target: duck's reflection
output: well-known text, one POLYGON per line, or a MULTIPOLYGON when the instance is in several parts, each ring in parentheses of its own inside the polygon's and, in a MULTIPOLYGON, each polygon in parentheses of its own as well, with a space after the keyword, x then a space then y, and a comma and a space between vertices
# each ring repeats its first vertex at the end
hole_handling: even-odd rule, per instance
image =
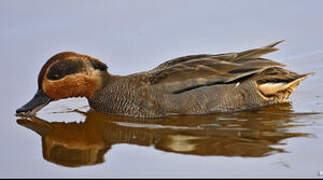
POLYGON ((34 117, 30 119, 18 119, 17 123, 38 133, 42 138, 43 157, 47 160, 65 166, 75 167, 85 165, 91 165, 103 162, 105 153, 110 149, 112 145, 124 143, 145 146, 150 146, 163 151, 205 156, 211 155, 226 156, 257 157, 266 156, 275 152, 284 152, 283 145, 284 139, 293 137, 308 136, 304 133, 294 132, 292 127, 299 115, 292 113, 291 105, 287 103, 260 109, 256 111, 250 111, 212 115, 172 117, 149 120, 141 120, 123 117, 106 115, 92 111, 85 113, 86 117, 85 122, 80 123, 50 122, 34 117), (278 147, 272 145, 282 145, 278 147))

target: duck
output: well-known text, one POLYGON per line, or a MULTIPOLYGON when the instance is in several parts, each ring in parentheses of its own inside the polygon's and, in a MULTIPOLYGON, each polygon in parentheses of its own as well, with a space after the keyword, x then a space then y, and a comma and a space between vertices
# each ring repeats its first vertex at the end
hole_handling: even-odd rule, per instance
POLYGON ((299 74, 283 68, 284 64, 262 57, 264 55, 279 50, 276 45, 283 41, 277 41, 263 47, 237 52, 218 54, 199 54, 180 57, 169 60, 150 70, 126 75, 115 75, 108 72, 108 66, 99 59, 74 52, 61 52, 51 57, 42 67, 38 77, 38 90, 29 102, 16 110, 16 114, 23 115, 33 115, 52 101, 73 97, 83 97, 87 98, 90 108, 98 112, 114 115, 141 118, 155 118, 182 115, 196 115, 240 111, 257 108, 274 104, 287 102, 289 97, 303 80, 314 73, 299 74))

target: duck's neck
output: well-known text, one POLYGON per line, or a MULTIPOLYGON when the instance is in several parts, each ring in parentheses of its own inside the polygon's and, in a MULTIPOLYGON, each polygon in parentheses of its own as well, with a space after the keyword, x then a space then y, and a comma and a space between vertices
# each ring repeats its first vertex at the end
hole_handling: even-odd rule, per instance
POLYGON ((108 74, 102 75, 102 85, 100 89, 96 91, 92 97, 87 99, 91 108, 99 112, 115 114, 135 114, 140 112, 139 105, 142 101, 142 97, 137 94, 141 94, 138 89, 140 85, 139 81, 136 76, 131 75, 123 76, 114 75, 108 74))
POLYGON ((113 84, 113 83, 118 81, 122 76, 118 75, 114 75, 107 72, 102 72, 101 76, 100 74, 101 83, 100 88, 96 90, 98 91, 104 88, 109 85, 113 84))

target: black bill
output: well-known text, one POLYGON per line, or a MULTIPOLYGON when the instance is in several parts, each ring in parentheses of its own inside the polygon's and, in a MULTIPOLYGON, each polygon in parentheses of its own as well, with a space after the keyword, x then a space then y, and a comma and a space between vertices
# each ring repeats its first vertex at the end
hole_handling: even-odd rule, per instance
POLYGON ((27 115, 36 113, 38 111, 46 105, 52 100, 52 98, 48 96, 44 93, 42 89, 39 89, 31 100, 26 104, 20 108, 16 110, 16 113, 19 114, 25 114, 27 115))

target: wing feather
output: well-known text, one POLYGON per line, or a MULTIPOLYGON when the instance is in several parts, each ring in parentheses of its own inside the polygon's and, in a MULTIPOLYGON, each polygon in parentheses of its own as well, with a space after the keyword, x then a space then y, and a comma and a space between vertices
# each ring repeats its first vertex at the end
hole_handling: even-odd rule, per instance
POLYGON ((245 51, 238 53, 232 53, 212 55, 208 54, 194 55, 182 57, 170 60, 162 64, 150 71, 150 83, 157 86, 162 86, 168 91, 173 93, 191 89, 197 87, 215 84, 222 84, 239 81, 239 80, 256 73, 261 72, 268 68, 280 66, 284 66, 285 65, 271 60, 259 57, 263 55, 278 50, 278 49, 273 47, 281 42, 279 41, 263 47, 245 51))

